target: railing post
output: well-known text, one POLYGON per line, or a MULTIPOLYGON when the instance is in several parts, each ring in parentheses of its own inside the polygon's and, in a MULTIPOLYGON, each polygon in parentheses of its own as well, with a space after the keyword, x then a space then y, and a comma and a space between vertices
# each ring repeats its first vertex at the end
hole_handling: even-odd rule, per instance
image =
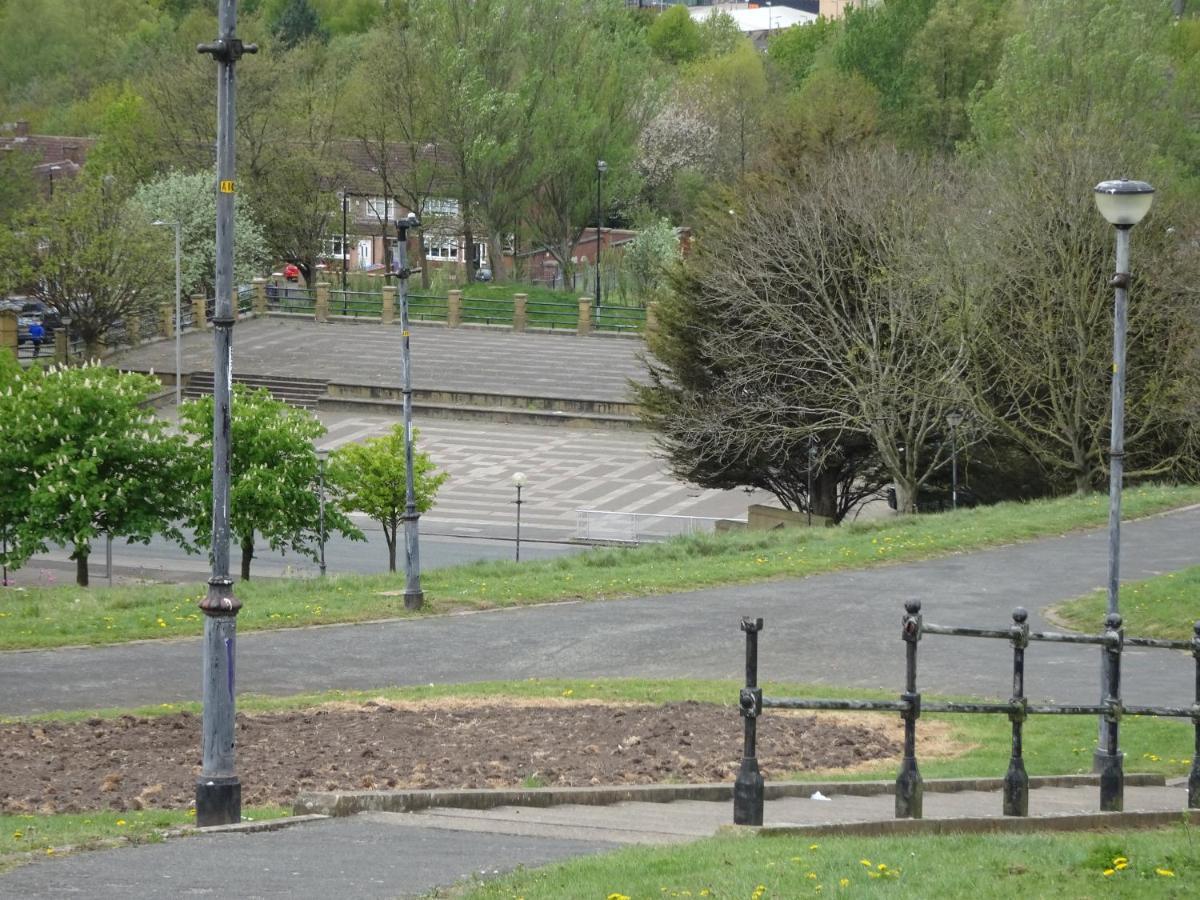
POLYGON ((1194 750, 1188 784, 1188 806, 1192 809, 1200 809, 1200 621, 1196 621, 1193 626, 1192 651, 1195 662, 1195 701, 1192 712, 1195 731, 1195 739, 1194 750))
POLYGON ((756 758, 756 723, 762 709, 762 691, 757 685, 757 637, 763 626, 763 620, 743 617, 739 628, 746 633, 746 686, 740 691, 739 698, 740 712, 744 720, 744 744, 743 755, 734 786, 734 824, 760 826, 763 822, 764 798, 764 783, 756 758))
POLYGON ((191 299, 193 314, 193 328, 200 330, 204 330, 207 326, 206 298, 202 295, 193 295, 191 299))
POLYGON ((1123 811, 1123 755, 1119 748, 1119 725, 1122 712, 1120 674, 1120 664, 1123 641, 1122 617, 1116 613, 1109 613, 1105 619, 1104 643, 1101 650, 1108 692, 1103 701, 1106 711, 1104 715, 1104 745, 1101 749, 1100 798, 1101 811, 1123 811))
POLYGON ((382 291, 381 314, 381 322, 385 325, 390 325, 394 323, 395 317, 395 300, 397 288, 393 285, 386 285, 382 291))
POLYGON ((578 298, 578 312, 577 333, 581 336, 590 334, 593 326, 592 319, 592 298, 586 296, 578 298))
POLYGON ((163 336, 169 339, 175 337, 175 316, 173 303, 162 303, 160 309, 160 330, 163 336))
POLYGON ((525 332, 527 323, 527 302, 528 298, 527 294, 517 292, 514 296, 512 327, 513 332, 525 332))
POLYGON ((256 316, 265 317, 267 313, 267 296, 266 291, 267 279, 260 277, 252 278, 252 283, 254 291, 253 310, 256 316))
POLYGON ((1027 702, 1024 689, 1024 653, 1029 641, 1028 613, 1023 607, 1016 607, 1012 614, 1014 624, 1010 627, 1010 638, 1013 650, 1013 690, 1011 702, 1014 707, 1008 715, 1012 724, 1012 748, 1009 767, 1004 780, 1003 815, 1028 817, 1029 789, 1028 777, 1023 763, 1022 728, 1027 716, 1027 702))
POLYGON ((917 663, 917 650, 922 631, 921 603, 917 600, 911 600, 905 603, 906 614, 902 617, 902 636, 906 644, 906 686, 901 698, 907 705, 906 711, 902 713, 905 725, 903 762, 896 781, 895 792, 895 818, 922 818, 923 802, 923 782, 917 766, 915 741, 916 735, 916 722, 920 715, 920 695, 916 689, 917 663))
POLYGON ((330 284, 325 282, 318 282, 315 286, 315 308, 314 313, 316 322, 321 323, 327 323, 329 319, 330 284))
POLYGON ((460 326, 462 322, 462 290, 449 290, 447 300, 447 323, 448 327, 456 328, 460 326))

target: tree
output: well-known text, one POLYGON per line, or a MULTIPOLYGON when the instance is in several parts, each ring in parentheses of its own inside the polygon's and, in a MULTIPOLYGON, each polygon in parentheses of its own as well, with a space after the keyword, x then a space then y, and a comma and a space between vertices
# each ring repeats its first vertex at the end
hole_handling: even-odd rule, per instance
POLYGON ((0 396, 0 471, 5 482, 0 504, 0 518, 6 530, 9 565, 17 565, 52 543, 71 545, 78 585, 88 586, 88 561, 92 542, 103 533, 145 543, 156 533, 184 540, 173 522, 181 515, 184 496, 178 484, 192 473, 186 472, 182 440, 169 434, 167 423, 157 418, 146 402, 157 384, 152 378, 101 367, 98 363, 76 368, 57 367, 44 371, 31 369, 0 396))
POLYGON ((308 40, 324 41, 328 39, 328 33, 321 26, 321 18, 308 0, 288 0, 278 14, 272 21, 272 32, 284 48, 290 49, 308 40))
POLYGON ((6 149, 0 151, 0 228, 10 224, 38 198, 37 184, 33 175, 33 168, 36 161, 32 153, 20 150, 6 149))
POLYGON ((645 306, 665 284, 670 268, 681 259, 679 239, 669 220, 661 219, 639 230, 638 234, 626 247, 622 258, 623 269, 631 277, 634 296, 645 306))
MULTIPOLYGON (((207 173, 188 174, 174 171, 155 180, 141 185, 131 200, 131 211, 146 221, 178 222, 181 226, 181 265, 184 296, 198 292, 210 297, 214 289, 215 249, 213 230, 216 214, 216 199, 213 189, 214 175, 207 173)), ((234 278, 236 283, 245 283, 258 274, 270 259, 261 230, 244 204, 236 207, 234 218, 234 278)), ((159 254, 160 264, 165 265, 169 254, 159 254)))
POLYGON ((677 65, 681 63, 691 62, 699 57, 704 48, 704 40, 700 28, 692 19, 686 7, 682 5, 674 5, 660 14, 646 32, 646 41, 654 55, 665 62, 677 65))
POLYGON ((806 26, 787 28, 772 37, 768 44, 768 59, 778 73, 784 76, 793 87, 800 87, 816 67, 819 59, 834 42, 841 32, 841 20, 821 17, 806 26))
MULTIPOLYGON (((312 415, 275 400, 264 388, 252 391, 236 384, 231 407, 231 454, 229 520, 230 533, 241 549, 241 580, 249 580, 257 533, 274 551, 293 551, 315 560, 319 521, 319 498, 315 490, 318 463, 312 443, 325 429, 312 415)), ((198 545, 211 547, 212 511, 211 471, 213 400, 207 397, 185 403, 180 410, 181 428, 191 439, 191 469, 195 474, 186 521, 198 545)), ((351 539, 362 539, 362 533, 337 509, 326 509, 326 531, 336 531, 351 539)))
MULTIPOLYGON (((405 513, 407 484, 403 425, 397 425, 388 433, 357 444, 344 445, 332 454, 329 461, 329 480, 343 510, 360 512, 381 524, 387 545, 390 572, 396 571, 397 541, 405 513)), ((423 513, 431 508, 438 490, 449 476, 444 472, 437 472, 428 454, 415 450, 418 435, 414 431, 414 497, 417 510, 423 513)))
POLYGON ((92 178, 82 175, 56 189, 51 202, 35 208, 14 231, 7 252, 9 265, 18 274, 30 294, 72 319, 72 333, 83 339, 90 351, 98 347, 115 326, 151 312, 164 295, 172 277, 171 267, 163 264, 162 237, 141 214, 132 213, 115 183, 110 178, 92 178))

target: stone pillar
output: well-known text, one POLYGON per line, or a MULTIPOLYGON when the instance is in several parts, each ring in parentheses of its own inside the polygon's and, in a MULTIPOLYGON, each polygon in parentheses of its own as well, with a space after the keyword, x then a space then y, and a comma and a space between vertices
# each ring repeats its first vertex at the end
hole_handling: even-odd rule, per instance
POLYGON ((385 285, 382 290, 381 317, 382 324, 387 325, 394 324, 395 318, 397 288, 393 285, 385 285))
POLYGON ((267 280, 260 277, 252 279, 254 291, 254 298, 253 309, 256 316, 266 316, 267 312, 267 297, 266 290, 267 280))
POLYGON ((161 330, 163 337, 169 339, 175 337, 175 325, 174 304, 171 302, 161 304, 161 330))
POLYGON ((0 311, 0 348, 4 348, 10 351, 14 359, 18 359, 18 317, 16 312, 10 310, 0 311))
POLYGON ((582 336, 590 334, 592 330, 592 305, 593 301, 590 296, 579 297, 578 304, 578 320, 577 333, 582 336))
POLYGON ((207 329, 206 310, 206 298, 202 295, 193 295, 191 299, 193 314, 193 328, 201 330, 207 329))
POLYGON ((318 323, 327 323, 329 319, 330 291, 331 287, 329 283, 325 282, 318 282, 315 286, 315 318, 318 323))
POLYGON ((447 323, 449 327, 460 327, 462 320, 462 290, 449 290, 448 295, 447 318, 447 323))
POLYGON ((528 295, 523 293, 514 294, 512 328, 514 332, 525 332, 527 325, 527 307, 528 295))
POLYGON ((61 364, 66 364, 68 357, 68 336, 65 328, 60 328, 55 330, 54 335, 54 362, 61 364))

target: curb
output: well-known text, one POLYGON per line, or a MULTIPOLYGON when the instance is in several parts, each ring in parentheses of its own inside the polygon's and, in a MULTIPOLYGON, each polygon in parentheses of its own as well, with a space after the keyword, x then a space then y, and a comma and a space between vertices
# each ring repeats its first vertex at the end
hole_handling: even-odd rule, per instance
POLYGON ((1053 831, 1099 831, 1134 828, 1161 828, 1185 822, 1192 825, 1200 825, 1200 809, 1162 812, 1110 812, 1022 817, 964 817, 941 819, 909 819, 820 825, 762 826, 722 825, 717 833, 724 835, 743 835, 755 837, 786 836, 849 836, 872 837, 924 835, 1009 833, 1020 834, 1053 831))
MULTIPOLYGON (((717 802, 733 802, 733 783, 610 786, 567 788, 320 792, 300 794, 294 805, 294 816, 301 817, 316 815, 339 817, 365 812, 412 812, 426 809, 448 807, 483 810, 504 806, 548 807, 566 804, 600 806, 625 802, 666 803, 685 800, 717 802)), ((827 795, 872 796, 892 793, 896 785, 892 779, 860 782, 768 782, 763 789, 766 800, 794 797, 807 797, 818 791, 827 795)), ((926 780, 923 788, 928 792, 995 791, 1003 790, 1004 778, 962 778, 926 780)), ((1061 776, 1033 776, 1029 778, 1030 788, 1099 786, 1099 775, 1065 775, 1061 776)), ((1165 786, 1165 777, 1157 774, 1130 773, 1125 775, 1125 785, 1130 787, 1165 786)))
POLYGON ((202 827, 190 826, 172 830, 164 833, 165 837, 175 837, 192 835, 229 833, 242 834, 279 831, 297 825, 309 824, 330 819, 328 815, 310 814, 308 815, 296 815, 260 821, 245 821, 233 824, 202 827))

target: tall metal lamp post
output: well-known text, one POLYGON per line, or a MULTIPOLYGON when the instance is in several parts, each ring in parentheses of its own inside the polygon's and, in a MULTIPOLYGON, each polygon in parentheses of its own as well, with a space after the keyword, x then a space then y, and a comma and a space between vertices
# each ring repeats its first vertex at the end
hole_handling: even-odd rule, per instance
POLYGON ((957 443, 957 429, 962 424, 964 417, 960 411, 952 410, 947 414, 946 419, 950 432, 952 459, 952 509, 957 511, 958 491, 957 443))
MULTIPOLYGON (((1130 283, 1130 231, 1149 211, 1153 202, 1154 189, 1145 182, 1121 179, 1101 182, 1094 189, 1095 201, 1102 216, 1116 228, 1116 271, 1109 282, 1115 290, 1110 443, 1110 485, 1108 530, 1109 542, 1106 628, 1120 628, 1119 603, 1119 573, 1121 498, 1123 483, 1125 366, 1128 294, 1130 283)), ((1100 723, 1100 740, 1094 758, 1094 767, 1101 775, 1102 809, 1106 792, 1106 781, 1116 783, 1121 777, 1121 755, 1118 748, 1117 720, 1104 717, 1100 723)), ((1119 685, 1109 685, 1108 666, 1102 666, 1102 704, 1112 690, 1119 690, 1119 685)))
POLYGON ((603 160, 598 160, 596 166, 597 173, 596 206, 595 291, 595 305, 598 311, 601 304, 601 227, 602 223, 601 190, 602 175, 607 171, 607 163, 603 160))
POLYGON ((241 783, 236 771, 235 698, 236 622, 242 603, 235 597, 229 567, 231 470, 231 394, 233 329, 234 261, 236 65, 243 54, 257 52, 257 46, 244 44, 236 35, 237 0, 218 0, 218 39, 197 46, 197 52, 211 55, 217 66, 216 197, 215 250, 214 376, 213 426, 211 575, 206 595, 198 605, 204 614, 202 742, 201 772, 196 781, 196 821, 199 826, 234 824, 241 820, 241 783))
POLYGON ((406 505, 404 517, 406 583, 404 593, 405 609, 418 610, 423 606, 423 593, 420 580, 418 513, 415 500, 412 411, 412 391, 409 310, 407 288, 409 278, 413 273, 407 262, 407 242, 409 229, 421 227, 417 214, 410 212, 406 218, 397 220, 396 265, 402 332, 402 355, 404 442, 406 479, 406 505))
POLYGON ((319 548, 319 572, 321 577, 326 576, 325 545, 326 539, 325 516, 326 499, 325 486, 325 469, 330 450, 320 447, 316 452, 318 467, 319 532, 318 536, 319 548))
POLYGON ((512 475, 511 481, 516 489, 516 498, 514 502, 516 506, 516 530, 515 553, 515 561, 519 563, 520 557, 520 523, 521 507, 523 503, 522 494, 522 489, 525 485, 527 481, 526 476, 523 472, 517 472, 512 475))
POLYGON ((175 343, 175 402, 177 411, 181 403, 181 223, 156 220, 151 224, 158 226, 174 228, 175 246, 175 308, 174 321, 175 343))

